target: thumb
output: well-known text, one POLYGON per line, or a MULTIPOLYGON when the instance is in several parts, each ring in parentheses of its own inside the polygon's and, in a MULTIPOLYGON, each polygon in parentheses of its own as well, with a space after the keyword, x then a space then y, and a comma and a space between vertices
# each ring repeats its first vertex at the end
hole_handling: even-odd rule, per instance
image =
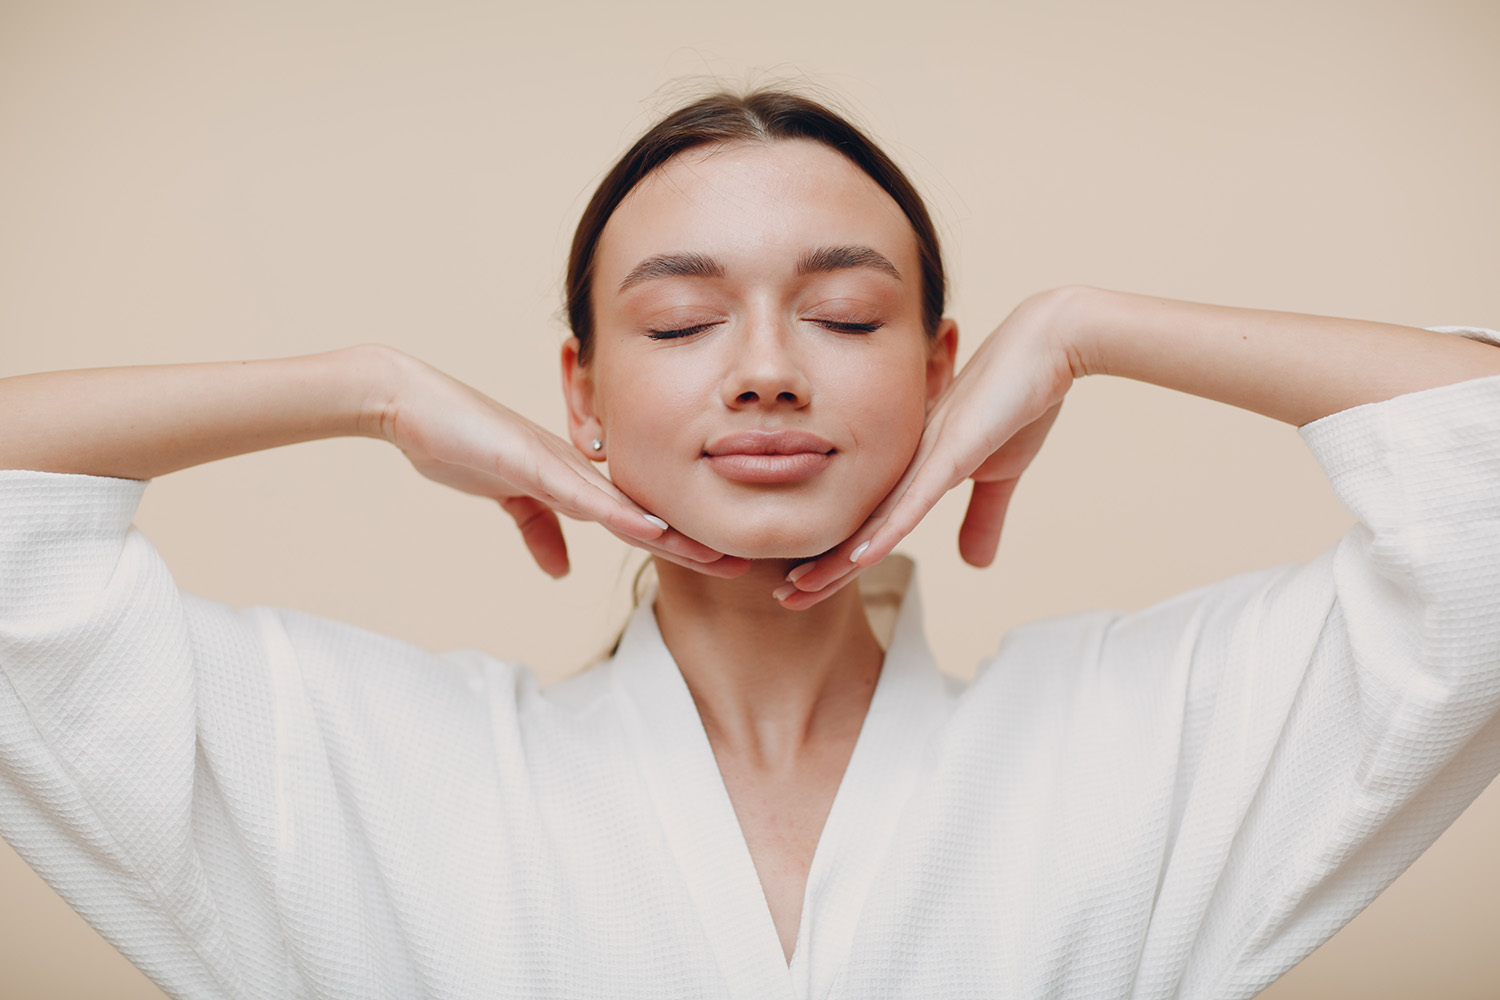
POLYGON ((559 519, 555 511, 530 495, 501 499, 500 504, 515 521, 529 552, 542 570, 555 578, 565 575, 569 569, 568 554, 559 519))
POLYGON ((963 560, 977 567, 986 567, 992 562, 997 550, 1003 523, 1018 477, 991 481, 978 481, 974 483, 969 503, 959 533, 959 549, 963 560))

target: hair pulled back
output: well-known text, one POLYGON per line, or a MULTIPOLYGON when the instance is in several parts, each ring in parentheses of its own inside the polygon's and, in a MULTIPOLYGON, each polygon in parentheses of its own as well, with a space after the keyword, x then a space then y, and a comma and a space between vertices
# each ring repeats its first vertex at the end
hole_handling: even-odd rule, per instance
POLYGON ((922 281, 922 319, 927 335, 934 336, 942 316, 946 286, 938 238, 923 201, 901 169, 858 128, 828 108, 806 97, 771 88, 740 94, 724 92, 698 99, 672 112, 645 133, 608 172, 584 210, 571 245, 566 282, 566 304, 569 326, 580 342, 579 361, 586 364, 592 353, 594 322, 591 295, 595 253, 602 231, 618 205, 641 180, 678 154, 698 146, 747 142, 765 143, 797 139, 818 142, 842 154, 874 180, 895 201, 910 222, 917 241, 922 281))

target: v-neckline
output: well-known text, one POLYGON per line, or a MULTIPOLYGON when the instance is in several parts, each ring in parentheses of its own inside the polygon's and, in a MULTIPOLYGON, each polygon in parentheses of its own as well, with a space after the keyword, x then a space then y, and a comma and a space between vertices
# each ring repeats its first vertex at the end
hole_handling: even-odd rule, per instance
POLYGON ((860 580, 867 602, 901 603, 870 706, 819 838, 805 887, 796 947, 787 963, 753 860, 693 699, 658 629, 651 603, 645 601, 632 617, 612 663, 611 682, 620 698, 622 718, 664 831, 733 998, 811 1000, 828 996, 848 956, 861 910, 927 760, 926 746, 947 719, 951 706, 943 681, 927 648, 909 560, 896 558, 860 580))

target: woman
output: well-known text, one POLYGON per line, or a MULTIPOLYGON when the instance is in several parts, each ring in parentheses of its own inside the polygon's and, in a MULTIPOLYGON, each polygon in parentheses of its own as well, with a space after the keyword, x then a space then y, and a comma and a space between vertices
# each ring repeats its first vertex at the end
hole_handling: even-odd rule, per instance
POLYGON ((6 380, 3 498, 0 645, 4 834, 98 929, 175 996, 1250 996, 1326 939, 1417 856, 1500 769, 1500 351, 1469 338, 1378 324, 1195 305, 1074 287, 1026 300, 954 376, 957 327, 942 316, 943 268, 926 210, 895 166, 847 123, 804 99, 768 92, 698 101, 661 121, 614 167, 583 214, 569 265, 570 340, 562 356, 571 442, 564 442, 416 360, 373 346, 284 361, 49 374, 6 380), (229 609, 182 595, 129 521, 144 480, 205 460, 341 433, 385 437, 433 480, 501 502, 548 573, 568 569, 557 514, 596 521, 655 556, 660 589, 635 612, 611 661, 542 692, 525 669, 473 653, 440 655, 291 611, 229 609), (1074 378, 1099 371, 1188 391, 1296 423, 1362 524, 1312 565, 1243 576, 1129 616, 1083 615, 1016 631, 965 691, 936 672, 904 565, 882 562, 944 491, 975 480, 960 549, 977 566, 992 559, 1008 499, 1074 378), (900 605, 884 637, 865 608, 900 605))

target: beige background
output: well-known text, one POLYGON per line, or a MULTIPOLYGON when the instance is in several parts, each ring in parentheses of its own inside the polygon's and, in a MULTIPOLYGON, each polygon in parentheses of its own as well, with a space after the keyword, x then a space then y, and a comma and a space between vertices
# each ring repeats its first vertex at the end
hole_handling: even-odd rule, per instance
MULTIPOLYGON (((1430 324, 1500 325, 1500 3, 1479 2, 960 2, 534 3, 95 3, 0 0, 0 375, 61 367, 272 356, 380 340, 421 356, 557 429, 558 291, 570 228, 601 171, 691 76, 732 83, 802 76, 840 95, 911 171, 940 217, 968 348, 1029 291, 1075 281, 1202 300, 1430 324)), ((229 602, 291 605, 439 647, 474 646, 525 660, 549 679, 578 668, 608 641, 622 617, 628 574, 624 547, 593 526, 574 526, 575 575, 553 584, 529 565, 507 519, 485 503, 428 485, 379 443, 334 441, 237 459, 169 477, 152 488, 139 517, 187 589, 229 602)), ((998 566, 982 573, 959 565, 952 542, 961 504, 951 496, 906 545, 921 560, 932 639, 944 668, 962 675, 1013 623, 1100 604, 1131 608, 1235 572, 1312 556, 1349 523, 1290 427, 1162 390, 1100 379, 1080 384, 1016 500, 998 566)), ((1266 995, 1479 998, 1500 994, 1500 793, 1491 791, 1369 911, 1266 995)), ((160 996, 9 854, 0 859, 0 997, 160 996)))

